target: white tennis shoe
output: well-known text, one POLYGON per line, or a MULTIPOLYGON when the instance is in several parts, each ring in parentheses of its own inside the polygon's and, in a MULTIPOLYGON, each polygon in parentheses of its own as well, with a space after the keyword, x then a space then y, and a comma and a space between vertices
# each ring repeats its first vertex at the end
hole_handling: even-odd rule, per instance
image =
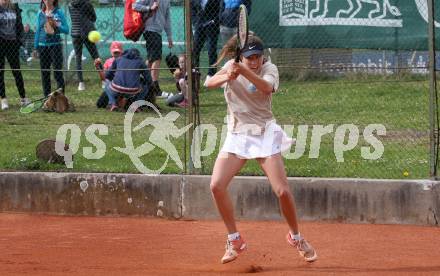
POLYGON ((297 249, 300 255, 308 262, 312 262, 317 260, 318 256, 314 248, 305 239, 301 237, 301 239, 297 240, 292 238, 290 234, 291 233, 287 233, 286 239, 289 244, 297 249))
POLYGON ((221 260, 221 263, 224 264, 232 261, 236 259, 247 247, 247 245, 244 240, 240 237, 236 240, 231 241, 227 240, 227 241, 225 249, 226 249, 225 253, 221 260))
POLYGON ((20 106, 26 106, 32 102, 27 98, 21 98, 20 101, 20 106))

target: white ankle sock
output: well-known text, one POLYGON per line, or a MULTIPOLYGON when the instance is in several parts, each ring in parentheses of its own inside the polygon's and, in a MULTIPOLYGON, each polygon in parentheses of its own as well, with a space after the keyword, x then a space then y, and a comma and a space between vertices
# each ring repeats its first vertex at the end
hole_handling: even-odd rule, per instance
POLYGON ((236 233, 228 234, 228 240, 231 241, 236 240, 240 238, 240 236, 239 232, 234 232, 236 233))
POLYGON ((294 233, 290 231, 290 235, 292 239, 297 240, 301 240, 302 238, 299 231, 298 234, 292 234, 294 233))

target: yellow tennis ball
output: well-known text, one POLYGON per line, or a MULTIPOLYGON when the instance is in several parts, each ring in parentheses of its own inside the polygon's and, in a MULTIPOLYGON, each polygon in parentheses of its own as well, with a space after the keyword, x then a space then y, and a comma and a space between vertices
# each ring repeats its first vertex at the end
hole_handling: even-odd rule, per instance
POLYGON ((410 172, 407 171, 403 172, 403 175, 406 177, 410 176, 409 175, 409 173, 410 172))
POLYGON ((91 31, 90 33, 89 31, 88 37, 89 41, 91 41, 93 43, 97 43, 101 38, 101 34, 97 31, 91 31))

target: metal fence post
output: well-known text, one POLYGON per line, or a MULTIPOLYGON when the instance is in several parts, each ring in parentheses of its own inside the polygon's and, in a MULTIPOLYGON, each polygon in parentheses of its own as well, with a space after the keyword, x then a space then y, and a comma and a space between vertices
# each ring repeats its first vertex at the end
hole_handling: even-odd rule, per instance
MULTIPOLYGON (((69 54, 68 45, 68 36, 70 35, 71 27, 70 25, 69 28, 69 35, 64 35, 63 43, 64 45, 63 65, 63 68, 62 68, 65 81, 65 85, 66 87, 67 77, 67 73, 68 57, 70 53, 69 54)), ((69 12, 68 7, 68 3, 66 3, 63 7, 64 13, 66 17, 68 16, 69 12)), ((73 47, 73 44, 72 45, 73 47)))
POLYGON ((435 43, 435 37, 434 14, 434 5, 433 0, 428 0, 428 23, 429 55, 429 67, 430 89, 430 106, 429 110, 430 114, 430 177, 435 179, 437 176, 437 165, 438 145, 437 136, 438 138, 437 120, 438 122, 437 113, 436 76, 435 43))
POLYGON ((186 55, 187 81, 188 88, 187 95, 189 104, 188 113, 187 115, 189 119, 189 124, 191 124, 188 133, 188 139, 187 139, 189 147, 189 161, 188 159, 189 164, 188 173, 192 174, 194 170, 194 167, 192 159, 191 147, 193 138, 194 125, 193 114, 193 91, 192 58, 192 37, 191 14, 191 0, 185 0, 185 43, 186 47, 185 51, 186 55))

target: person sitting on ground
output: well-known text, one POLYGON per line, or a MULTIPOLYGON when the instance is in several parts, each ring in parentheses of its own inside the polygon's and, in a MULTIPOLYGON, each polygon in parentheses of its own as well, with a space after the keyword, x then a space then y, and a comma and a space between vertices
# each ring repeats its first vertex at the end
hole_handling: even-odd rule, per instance
POLYGON ((166 102, 168 106, 173 106, 186 107, 188 103, 187 102, 187 83, 185 77, 186 79, 186 64, 185 66, 186 59, 184 54, 180 54, 178 60, 179 68, 176 69, 173 74, 176 82, 176 86, 179 93, 175 95, 168 98, 166 102))
MULTIPOLYGON (((144 62, 140 56, 140 52, 135 48, 131 48, 123 52, 122 56, 114 60, 111 67, 105 74, 106 77, 109 81, 106 86, 105 90, 109 99, 110 111, 116 111, 119 107, 116 100, 117 96, 123 96, 124 99, 129 99, 134 101, 138 100, 142 100, 146 98, 148 93, 148 88, 152 83, 151 75, 146 64, 144 62)), ((125 103, 120 105, 124 109, 125 103)))
POLYGON ((117 41, 113 41, 110 46, 110 52, 112 56, 106 60, 103 67, 105 71, 107 71, 111 68, 112 64, 116 58, 120 57, 123 51, 123 45, 121 42, 117 41))
MULTIPOLYGON (((123 51, 123 45, 121 42, 117 41, 113 41, 110 46, 110 52, 112 56, 106 60, 103 66, 104 72, 104 73, 108 71, 111 67, 113 63, 116 58, 120 57, 123 51)), ((107 78, 104 82, 103 91, 99 98, 98 99, 96 105, 99 108, 106 108, 109 100, 105 90, 106 83, 110 81, 107 78)))
MULTIPOLYGON (((189 103, 188 96, 188 75, 186 71, 186 58, 183 54, 179 56, 178 64, 179 62, 179 68, 175 70, 173 74, 175 78, 176 82, 176 86, 179 93, 168 98, 166 102, 170 106, 175 106, 179 107, 184 108, 188 107, 189 103)), ((192 94, 193 104, 196 104, 197 98, 197 94, 199 90, 200 72, 193 68, 192 72, 193 92, 192 94)))

